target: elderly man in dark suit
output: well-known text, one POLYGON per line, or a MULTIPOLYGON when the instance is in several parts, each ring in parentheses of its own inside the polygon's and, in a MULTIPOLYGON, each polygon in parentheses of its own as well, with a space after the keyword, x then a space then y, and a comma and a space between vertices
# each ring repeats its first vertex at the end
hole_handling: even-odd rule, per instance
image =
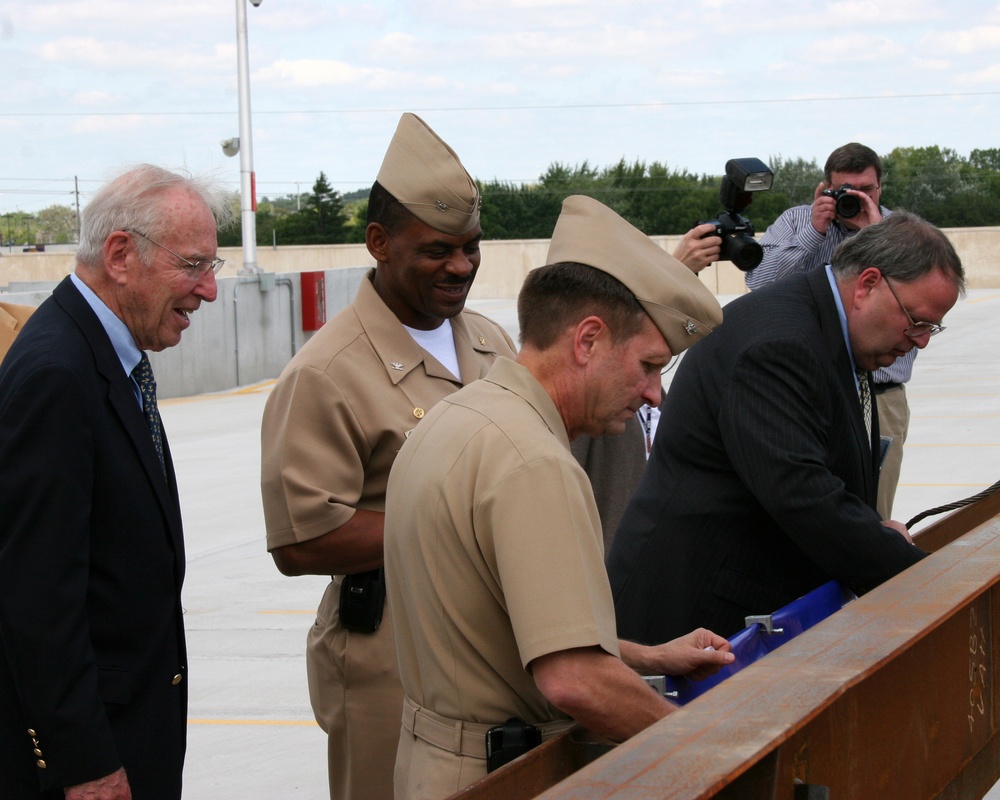
POLYGON ((186 657, 180 594, 185 565, 179 503, 169 448, 156 411, 155 388, 146 352, 176 345, 200 304, 216 298, 216 216, 229 213, 222 193, 208 183, 145 165, 125 173, 100 190, 84 212, 76 268, 30 318, 0 366, 0 788, 4 800, 34 798, 173 800, 180 798, 187 706, 186 657))
POLYGON ((964 288, 964 272, 954 249, 938 229, 912 214, 898 213, 863 230, 839 247, 827 268, 791 276, 730 303, 717 333, 690 349, 671 384, 662 414, 673 424, 660 427, 646 471, 620 525, 608 562, 621 637, 645 643, 667 640, 693 627, 704 626, 728 636, 743 628, 745 615, 770 613, 829 580, 837 579, 859 594, 869 590, 924 557, 900 522, 882 521, 875 510, 879 452, 878 416, 870 395, 870 372, 927 343, 964 288))

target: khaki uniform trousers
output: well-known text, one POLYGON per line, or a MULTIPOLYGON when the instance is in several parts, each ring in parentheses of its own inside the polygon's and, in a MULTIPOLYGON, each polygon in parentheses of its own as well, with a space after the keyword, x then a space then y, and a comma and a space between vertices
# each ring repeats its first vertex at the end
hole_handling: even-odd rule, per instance
POLYGON ((374 634, 346 631, 339 623, 339 598, 342 578, 337 577, 327 588, 307 640, 307 670, 310 698, 316 720, 328 736, 328 768, 331 800, 389 800, 393 795, 393 769, 399 734, 399 723, 403 697, 395 653, 389 608, 386 603, 381 624, 374 634))
POLYGON ((880 435, 893 437, 893 441, 879 475, 877 499, 877 510, 884 520, 891 519, 892 508, 901 470, 903 455, 903 447, 907 435, 910 413, 904 384, 875 395, 879 420, 880 435))
MULTIPOLYGON (((405 696, 395 768, 395 800, 441 800, 487 775, 485 734, 493 725, 465 722, 446 718, 419 706, 405 696)), ((544 741, 572 728, 576 723, 571 718, 538 725, 544 741)))

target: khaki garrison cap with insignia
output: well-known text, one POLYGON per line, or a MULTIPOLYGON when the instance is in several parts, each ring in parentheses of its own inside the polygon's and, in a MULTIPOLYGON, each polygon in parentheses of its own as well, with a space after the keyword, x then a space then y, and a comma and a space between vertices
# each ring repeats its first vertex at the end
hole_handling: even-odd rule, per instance
POLYGON ((390 194, 419 219, 439 231, 453 235, 460 235, 469 231, 479 222, 481 199, 477 186, 463 166, 456 153, 417 116, 411 113, 403 113, 377 176, 377 182, 390 194))
POLYGON ((714 295, 691 270, 664 250, 643 233, 601 203, 587 196, 574 195, 565 199, 551 239, 545 265, 567 262, 585 264, 610 274, 631 291, 660 331, 675 356, 708 334, 722 322, 722 309, 714 295))

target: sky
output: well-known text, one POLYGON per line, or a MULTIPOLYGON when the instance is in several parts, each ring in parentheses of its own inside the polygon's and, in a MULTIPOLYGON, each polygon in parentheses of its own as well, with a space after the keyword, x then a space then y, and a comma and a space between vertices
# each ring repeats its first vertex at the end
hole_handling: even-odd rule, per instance
MULTIPOLYGON (((920 0, 771 0, 765 2, 643 0, 263 0, 258 8, 247 3, 253 163, 259 197, 307 192, 321 171, 341 193, 370 187, 402 111, 417 112, 459 155, 472 176, 487 181, 533 182, 553 163, 609 166, 624 158, 697 173, 722 174, 727 159, 747 156, 815 159, 821 166, 832 148, 857 140, 884 154, 896 147, 946 146, 967 157, 973 149, 1000 147, 1000 2, 920 0)), ((0 0, 0 213, 38 210, 54 204, 83 204, 103 182, 129 164, 145 161, 198 173, 211 172, 235 190, 239 188, 239 158, 226 158, 219 143, 239 131, 236 0, 0 0)))

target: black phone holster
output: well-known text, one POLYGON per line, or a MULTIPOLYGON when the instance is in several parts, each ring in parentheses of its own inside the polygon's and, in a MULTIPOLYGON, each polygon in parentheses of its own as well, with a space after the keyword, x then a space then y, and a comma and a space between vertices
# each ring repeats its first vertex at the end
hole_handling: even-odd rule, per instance
POLYGON ((344 576, 340 594, 340 605, 339 612, 341 625, 346 629, 351 631, 370 634, 376 631, 381 621, 386 597, 385 576, 383 568, 344 576))
POLYGON ((538 727, 525 723, 521 718, 511 718, 504 724, 490 728, 486 735, 487 773, 491 772, 541 744, 541 733, 538 727))

